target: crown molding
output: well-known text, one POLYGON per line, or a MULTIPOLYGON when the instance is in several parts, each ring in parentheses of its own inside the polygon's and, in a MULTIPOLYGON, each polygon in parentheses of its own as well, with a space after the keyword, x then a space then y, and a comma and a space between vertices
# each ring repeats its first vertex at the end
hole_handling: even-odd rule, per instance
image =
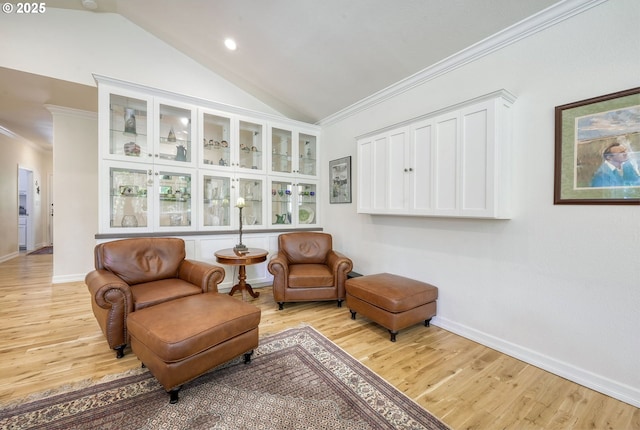
POLYGON ((76 109, 63 106, 54 105, 50 104, 45 104, 44 106, 47 110, 53 114, 71 116, 75 117, 79 117, 89 119, 97 119, 98 117, 97 112, 76 109))
POLYGON ((373 106, 445 74, 525 38, 548 28, 609 0, 564 0, 541 11, 487 38, 480 41, 437 63, 361 100, 360 101, 321 120, 317 124, 321 126, 330 125, 363 111, 373 106))

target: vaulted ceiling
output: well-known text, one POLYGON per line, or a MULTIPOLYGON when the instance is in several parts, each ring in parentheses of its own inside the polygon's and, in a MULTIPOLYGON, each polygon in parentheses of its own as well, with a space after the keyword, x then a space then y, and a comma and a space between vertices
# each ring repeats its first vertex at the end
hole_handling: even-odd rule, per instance
MULTIPOLYGON (((84 10, 88 13, 117 13, 264 102, 288 117, 309 122, 317 122, 482 40, 558 2, 556 0, 187 0, 47 0, 47 7, 84 10), (227 37, 235 38, 238 46, 236 51, 227 50, 222 41, 227 37), (90 10, 82 5, 94 2, 97 8, 90 10)), ((26 74, 19 78, 10 69, 0 69, 0 125, 36 143, 50 142, 50 116, 42 107, 43 102, 78 108, 96 105, 95 89, 26 74), (90 98, 83 103, 66 100, 60 86, 73 86, 76 95, 90 98), (27 111, 34 108, 40 111, 40 117, 27 111), (48 126, 44 117, 49 116, 48 126)))

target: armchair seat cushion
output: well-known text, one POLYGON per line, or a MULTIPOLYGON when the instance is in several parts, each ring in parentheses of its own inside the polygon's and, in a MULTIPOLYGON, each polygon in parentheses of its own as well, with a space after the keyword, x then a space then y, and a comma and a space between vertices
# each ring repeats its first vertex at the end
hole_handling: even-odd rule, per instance
POLYGON ((323 264, 297 264, 289 266, 289 285, 291 288, 302 287, 330 287, 334 285, 334 276, 329 267, 323 264))
POLYGON ((195 285, 177 278, 173 278, 137 284, 130 287, 134 300, 134 310, 138 310, 153 306, 172 300, 198 294, 202 294, 202 289, 195 285))

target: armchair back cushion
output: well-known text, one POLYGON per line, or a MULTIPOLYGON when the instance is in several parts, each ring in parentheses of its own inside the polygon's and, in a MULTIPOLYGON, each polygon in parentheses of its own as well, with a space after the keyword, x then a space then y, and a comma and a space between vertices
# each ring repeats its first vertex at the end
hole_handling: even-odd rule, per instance
POLYGON ((285 255, 290 265, 297 264, 320 264, 325 265, 327 260, 327 253, 332 250, 332 236, 328 234, 313 234, 298 233, 294 234, 281 234, 278 239, 279 243, 279 251, 285 255))
POLYGON ((129 285, 133 285, 176 277, 180 265, 186 256, 184 243, 182 239, 174 238, 141 238, 133 240, 115 241, 97 245, 95 249, 95 269, 104 269, 113 273, 129 285))

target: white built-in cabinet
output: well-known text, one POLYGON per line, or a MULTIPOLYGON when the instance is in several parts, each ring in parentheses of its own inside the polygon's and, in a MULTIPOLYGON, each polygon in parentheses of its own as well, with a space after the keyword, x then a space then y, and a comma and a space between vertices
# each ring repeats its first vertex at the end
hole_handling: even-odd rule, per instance
POLYGON ((510 168, 511 107, 515 99, 509 92, 502 90, 391 127, 364 135, 357 139, 357 209, 359 213, 399 215, 486 218, 509 218, 510 168))
POLYGON ((238 230, 240 222, 239 211, 235 205, 240 196, 245 200, 242 223, 245 231, 320 226, 317 203, 318 179, 319 127, 260 114, 241 109, 95 75, 99 96, 99 234, 164 233, 175 235, 238 230))

